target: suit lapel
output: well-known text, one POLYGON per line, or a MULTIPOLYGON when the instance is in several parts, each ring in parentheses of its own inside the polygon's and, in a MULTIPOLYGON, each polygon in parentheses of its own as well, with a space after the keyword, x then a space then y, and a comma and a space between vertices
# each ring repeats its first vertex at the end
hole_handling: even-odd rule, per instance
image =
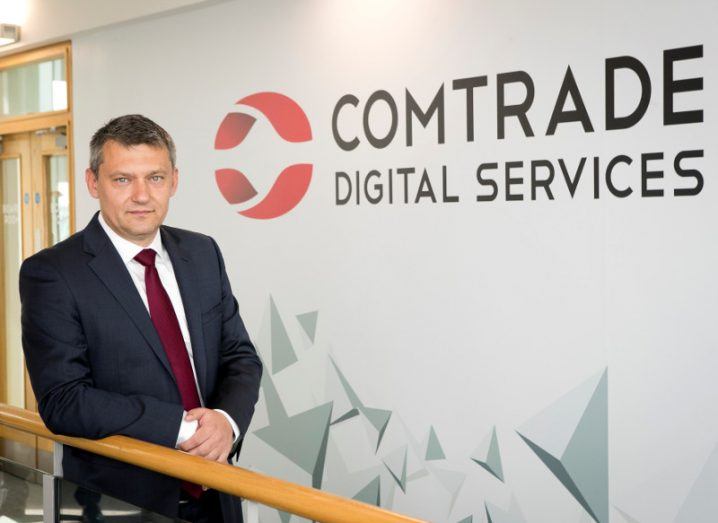
POLYGON ((117 300, 129 316, 169 374, 175 380, 170 365, 163 347, 145 306, 125 265, 100 225, 96 214, 86 228, 84 232, 85 250, 95 256, 88 264, 91 269, 104 284, 117 300))
POLYGON ((170 257, 182 299, 189 330, 195 369, 202 398, 206 401, 206 354, 202 329, 201 306, 201 298, 200 289, 196 279, 197 271, 191 258, 186 250, 182 246, 178 237, 165 227, 161 227, 162 242, 170 257))

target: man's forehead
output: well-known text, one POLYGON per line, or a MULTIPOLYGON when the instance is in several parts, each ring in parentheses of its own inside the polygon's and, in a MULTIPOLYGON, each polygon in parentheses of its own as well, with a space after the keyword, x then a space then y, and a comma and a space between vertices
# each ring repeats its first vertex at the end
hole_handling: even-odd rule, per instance
POLYGON ((108 175, 118 174, 129 175, 146 175, 156 173, 169 173, 173 170, 167 148, 150 144, 134 144, 126 145, 116 141, 108 141, 103 146, 102 161, 99 166, 99 171, 104 172, 108 175))
POLYGON ((143 143, 135 144, 127 144, 114 140, 108 140, 103 146, 103 153, 113 152, 124 153, 147 154, 149 153, 154 154, 164 152, 169 161, 169 152, 167 148, 161 145, 143 143))

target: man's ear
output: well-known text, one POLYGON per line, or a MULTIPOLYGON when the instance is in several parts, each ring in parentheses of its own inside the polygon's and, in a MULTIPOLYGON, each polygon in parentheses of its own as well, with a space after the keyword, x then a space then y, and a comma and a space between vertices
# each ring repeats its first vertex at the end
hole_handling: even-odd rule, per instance
POLYGON ((178 170, 176 167, 173 169, 172 178, 172 182, 171 197, 172 195, 173 197, 177 190, 178 186, 178 170))
POLYGON ((98 199, 99 195, 97 185, 98 179, 94 172, 88 167, 85 172, 85 179, 89 194, 94 198, 98 199))

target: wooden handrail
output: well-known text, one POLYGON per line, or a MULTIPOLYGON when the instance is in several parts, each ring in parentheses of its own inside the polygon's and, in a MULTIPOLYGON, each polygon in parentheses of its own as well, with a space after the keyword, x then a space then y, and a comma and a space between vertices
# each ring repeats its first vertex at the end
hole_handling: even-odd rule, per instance
POLYGON ((56 435, 48 430, 37 413, 0 403, 0 424, 94 453, 145 468, 166 475, 204 485, 213 489, 250 500, 316 521, 331 523, 363 523, 370 522, 403 523, 421 523, 421 520, 398 514, 367 504, 237 467, 210 461, 180 451, 122 436, 113 436, 96 440, 56 435))

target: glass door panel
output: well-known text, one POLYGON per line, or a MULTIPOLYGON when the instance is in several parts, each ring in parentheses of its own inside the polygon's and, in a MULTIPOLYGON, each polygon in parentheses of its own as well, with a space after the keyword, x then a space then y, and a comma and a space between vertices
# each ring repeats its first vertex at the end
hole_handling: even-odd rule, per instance
POLYGON ((0 159, 0 199, 2 203, 3 226, 2 231, 2 282, 0 286, 2 290, 2 335, 6 354, 3 371, 7 378, 5 403, 24 408, 23 385, 23 356, 21 344, 20 321, 20 303, 17 285, 20 265, 23 257, 22 244, 21 194, 20 158, 16 158, 0 159))
POLYGON ((46 199, 48 203, 47 228, 49 236, 49 244, 53 245, 69 237, 70 233, 70 188, 68 168, 68 159, 66 155, 47 155, 45 159, 45 171, 47 179, 47 189, 46 199))
POLYGON ((66 110, 68 106, 68 88, 66 76, 65 58, 61 56, 41 61, 22 65, 0 71, 0 117, 5 117, 62 110, 66 110))
POLYGON ((33 164, 32 184, 33 214, 33 253, 69 237, 70 227, 70 197, 71 185, 69 179, 66 127, 62 126, 56 128, 39 130, 31 134, 31 145, 33 164))
POLYGON ((0 201, 2 205, 3 222, 1 230, 2 242, 0 249, 0 259, 2 263, 0 270, 0 359, 3 370, 2 380, 0 380, 0 401, 19 407, 26 407, 23 352, 21 347, 20 306, 18 287, 19 268, 22 260, 29 255, 28 242, 31 233, 26 226, 27 220, 30 215, 31 167, 30 133, 3 136, 0 142, 0 201))

